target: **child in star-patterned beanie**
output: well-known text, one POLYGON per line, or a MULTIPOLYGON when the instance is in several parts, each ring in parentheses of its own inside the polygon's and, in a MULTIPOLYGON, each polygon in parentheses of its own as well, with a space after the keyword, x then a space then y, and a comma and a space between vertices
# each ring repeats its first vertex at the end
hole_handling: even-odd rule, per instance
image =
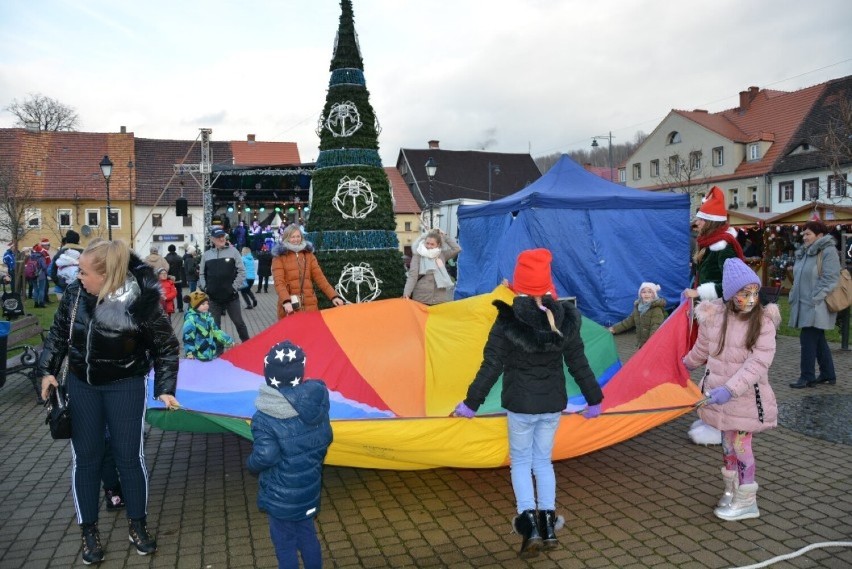
POLYGON ((329 393, 322 380, 305 378, 306 357, 302 348, 286 340, 275 345, 264 358, 265 385, 261 386, 255 403, 257 410, 252 419, 253 450, 247 461, 248 470, 260 476, 257 504, 260 510, 268 514, 271 538, 281 567, 298 567, 298 558, 300 554, 305 568, 318 568, 322 566, 322 555, 314 521, 319 510, 322 468, 323 462, 333 437, 329 417, 329 393))

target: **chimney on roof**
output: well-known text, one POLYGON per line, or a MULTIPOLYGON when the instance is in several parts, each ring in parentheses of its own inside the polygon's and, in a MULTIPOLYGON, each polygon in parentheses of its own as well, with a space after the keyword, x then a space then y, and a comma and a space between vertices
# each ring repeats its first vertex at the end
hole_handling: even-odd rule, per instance
POLYGON ((437 140, 429 140, 428 143, 428 148, 431 149, 439 149, 439 141, 437 140))
POLYGON ((121 127, 120 125, 120 133, 122 134, 126 134, 127 132, 127 130, 126 126, 122 125, 121 127))
POLYGON ((740 99, 739 109, 744 111, 748 109, 751 103, 759 92, 759 87, 755 86, 750 86, 747 91, 742 91, 739 93, 740 99))
POLYGON ((699 113, 703 113, 707 114, 708 112, 708 110, 704 109, 694 109, 694 111, 692 112, 699 113))
POLYGON ((247 142, 250 143, 255 143, 256 141, 256 135, 254 134, 247 134, 247 142))
POLYGON ((40 123, 37 121, 27 121, 25 124, 25 128, 27 131, 34 132, 38 132, 41 130, 40 127, 40 123))

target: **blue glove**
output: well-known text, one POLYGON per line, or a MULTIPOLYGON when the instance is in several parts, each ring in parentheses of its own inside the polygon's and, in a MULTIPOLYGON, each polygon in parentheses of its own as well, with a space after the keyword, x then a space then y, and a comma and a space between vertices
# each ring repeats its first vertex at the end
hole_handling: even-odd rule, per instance
POLYGON ((454 416, 463 417, 469 419, 475 417, 475 411, 471 410, 464 402, 460 402, 455 409, 453 413, 454 416))
POLYGON ((593 419, 598 417, 601 413, 601 403, 594 405, 589 405, 582 414, 587 419, 593 419))
POLYGON ((723 386, 712 389, 709 394, 710 400, 708 403, 712 404, 721 405, 728 402, 732 397, 732 393, 725 387, 723 386))

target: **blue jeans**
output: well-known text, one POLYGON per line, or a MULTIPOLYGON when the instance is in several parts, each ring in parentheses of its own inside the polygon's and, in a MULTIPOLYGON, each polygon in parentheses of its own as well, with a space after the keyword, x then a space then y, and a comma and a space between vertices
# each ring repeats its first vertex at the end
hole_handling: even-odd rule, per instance
POLYGON ((305 569, 322 569, 322 560, 320 544, 317 537, 314 519, 310 518, 299 521, 290 521, 277 518, 268 515, 270 530, 270 534, 276 553, 280 569, 299 569, 299 562, 298 555, 300 552, 305 569))
POLYGON ((511 466, 511 478, 516 500, 518 513, 538 507, 539 510, 555 510, 555 500, 556 484, 554 471, 551 459, 555 435, 562 413, 526 414, 507 412, 511 466), (535 487, 538 497, 537 503, 533 485, 533 474, 535 478, 535 487))
POLYGON ((800 345, 801 349, 800 362, 800 377, 808 382, 816 381, 815 366, 819 364, 820 375, 827 379, 832 379, 836 377, 832 356, 825 337, 825 330, 814 327, 803 327, 800 333, 800 345))
POLYGON ((33 289, 33 294, 34 304, 39 305, 44 304, 47 287, 47 281, 40 279, 35 279, 33 289))

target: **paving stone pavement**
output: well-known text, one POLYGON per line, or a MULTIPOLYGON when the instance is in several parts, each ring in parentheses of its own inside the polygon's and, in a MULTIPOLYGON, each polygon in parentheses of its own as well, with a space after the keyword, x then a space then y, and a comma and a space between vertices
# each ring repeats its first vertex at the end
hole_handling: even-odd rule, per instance
MULTIPOLYGON (((719 447, 695 446, 685 436, 694 415, 690 414, 625 442, 585 456, 556 463, 558 509, 567 522, 558 535, 562 547, 527 561, 516 557, 520 538, 510 532, 510 519, 514 511, 509 469, 401 471, 325 467, 318 525, 326 568, 529 568, 722 568, 752 565, 818 542, 852 541, 852 446, 848 443, 852 426, 852 354, 832 344, 839 384, 801 390, 786 387, 798 372, 798 340, 780 337, 771 376, 779 401, 791 424, 755 436, 761 518, 739 522, 722 522, 711 513, 721 489, 719 447), (838 436, 825 436, 835 430, 846 430, 838 436)), ((145 448, 150 477, 149 527, 157 536, 160 551, 150 557, 137 556, 127 539, 125 514, 101 511, 100 525, 107 558, 100 567, 161 567, 215 569, 277 566, 265 516, 256 509, 257 480, 243 468, 252 443, 233 435, 204 435, 150 430, 145 448)), ((51 441, 29 382, 17 374, 0 391, 0 569, 81 566, 79 537, 70 490, 70 451, 68 442, 51 441)), ((852 568, 852 547, 819 548, 772 568, 852 568)), ((258 309, 244 312, 252 336, 267 327, 275 319, 275 295, 260 293, 258 309)), ((633 334, 615 336, 623 362, 634 350, 633 334)), ((227 318, 223 328, 237 337, 227 318)))

